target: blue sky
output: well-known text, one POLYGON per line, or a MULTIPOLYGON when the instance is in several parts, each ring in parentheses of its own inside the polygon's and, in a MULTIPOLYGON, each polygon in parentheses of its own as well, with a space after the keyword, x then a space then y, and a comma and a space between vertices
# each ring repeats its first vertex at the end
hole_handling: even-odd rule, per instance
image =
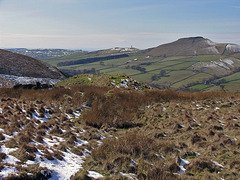
POLYGON ((0 48, 20 47, 35 48, 61 48, 84 49, 96 49, 109 48, 118 46, 122 47, 133 46, 142 49, 157 46, 161 44, 170 42, 182 37, 197 36, 203 36, 217 42, 228 42, 240 44, 240 0, 20 0, 0 0, 0 48))

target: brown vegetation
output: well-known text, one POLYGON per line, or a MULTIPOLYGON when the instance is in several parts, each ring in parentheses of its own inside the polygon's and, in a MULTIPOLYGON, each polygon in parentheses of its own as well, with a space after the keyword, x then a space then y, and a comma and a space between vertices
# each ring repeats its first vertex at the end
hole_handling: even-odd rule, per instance
MULTIPOLYGON (((130 174, 139 179, 191 179, 192 177, 197 179, 239 178, 236 174, 240 168, 238 164, 240 139, 239 106, 239 95, 233 94, 206 92, 180 92, 169 90, 156 90, 136 91, 129 89, 117 89, 94 87, 58 88, 50 90, 26 90, 0 89, 1 107, 4 111, 0 115, 0 127, 4 130, 0 134, 1 145, 11 148, 17 148, 11 154, 19 159, 23 163, 28 160, 35 160, 37 153, 41 153, 41 160, 64 160, 64 152, 70 151, 79 156, 88 155, 79 177, 87 178, 86 170, 94 170, 103 174, 110 179, 125 178, 120 173, 130 174), (183 167, 187 170, 182 174, 175 175, 181 171, 180 167, 182 158, 190 162, 183 167), (40 116, 35 120, 31 114, 38 112, 40 116), (46 147, 47 140, 54 144, 51 148, 46 147), (88 144, 80 144, 79 139, 88 141, 88 144), (45 112, 49 114, 49 119, 44 119, 45 112), (77 111, 82 112, 80 116, 73 114, 77 111), (9 140, 7 135, 15 136, 9 140), (214 162, 218 162, 222 167, 214 162)), ((4 159, 4 154, 0 155, 4 159)))

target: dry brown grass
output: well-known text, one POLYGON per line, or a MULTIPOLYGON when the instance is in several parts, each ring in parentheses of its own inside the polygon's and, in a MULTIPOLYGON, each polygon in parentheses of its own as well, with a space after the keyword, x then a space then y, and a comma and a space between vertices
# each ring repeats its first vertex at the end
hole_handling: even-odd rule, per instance
POLYGON ((100 166, 106 171, 113 173, 112 170, 115 169, 119 172, 133 173, 137 175, 138 179, 177 179, 173 173, 180 169, 178 165, 174 166, 174 163, 168 166, 164 165, 164 160, 158 157, 158 155, 161 151, 165 153, 170 153, 172 152, 171 148, 167 147, 169 144, 159 143, 155 140, 142 134, 135 132, 130 132, 132 133, 127 133, 122 136, 118 138, 109 138, 103 141, 103 143, 97 148, 92 151, 93 165, 94 162, 100 166), (168 174, 167 171, 171 171, 168 174))
POLYGON ((61 135, 63 133, 61 129, 60 130, 59 126, 55 125, 57 126, 55 126, 48 132, 51 134, 61 135))
POLYGON ((13 138, 11 138, 11 139, 5 142, 5 146, 8 148, 13 148, 18 147, 18 145, 17 141, 13 138))
POLYGON ((137 115, 140 113, 139 108, 144 105, 146 104, 146 99, 144 95, 140 93, 134 92, 136 93, 130 92, 121 92, 120 90, 116 90, 115 92, 114 90, 114 95, 106 96, 103 97, 96 100, 92 105, 91 109, 85 113, 83 117, 86 124, 92 126, 100 128, 102 125, 107 124, 114 127, 123 128, 128 128, 137 126, 141 126, 141 122, 137 122, 137 115))
POLYGON ((37 135, 39 136, 36 136, 35 141, 40 142, 38 143, 43 143, 44 141, 43 142, 43 137, 41 135, 37 135))
POLYGON ((15 156, 15 157, 24 162, 28 160, 34 161, 36 156, 33 152, 31 153, 30 153, 25 150, 32 151, 32 148, 28 149, 25 148, 27 147, 22 147, 17 150, 9 154, 14 156, 15 156))
POLYGON ((194 173, 198 172, 202 172, 206 170, 207 171, 211 173, 217 172, 215 173, 217 173, 221 171, 221 168, 218 166, 217 166, 212 162, 208 159, 206 158, 199 158, 197 159, 192 161, 190 165, 187 168, 188 171, 190 172, 194 172, 194 173))
POLYGON ((141 157, 145 159, 153 158, 150 155, 152 150, 153 151, 157 151, 159 147, 155 140, 139 134, 135 133, 130 133, 132 134, 127 134, 117 139, 114 138, 105 140, 101 146, 95 150, 93 152, 92 157, 97 160, 99 159, 100 160, 107 159, 108 155, 113 157, 118 154, 120 153, 121 154, 130 155, 135 158, 137 158, 141 157))
POLYGON ((55 159, 53 154, 51 153, 46 149, 42 152, 44 153, 44 157, 49 160, 54 160, 55 159))
POLYGON ((22 179, 27 180, 38 180, 36 179, 42 180, 46 180, 50 178, 51 176, 47 168, 40 167, 38 164, 34 164, 26 167, 20 166, 22 165, 17 165, 16 168, 19 172, 16 174, 11 174, 7 177, 3 179, 12 180, 18 180, 22 179))
POLYGON ((2 160, 6 158, 6 154, 1 152, 0 153, 0 162, 2 162, 2 160))
POLYGON ((4 140, 5 138, 5 137, 1 132, 0 134, 0 141, 4 140))
POLYGON ((18 133, 15 137, 5 143, 6 147, 20 147, 13 154, 24 162, 29 159, 34 160, 36 151, 29 145, 35 141, 42 142, 48 131, 50 140, 52 135, 63 137, 65 141, 47 151, 44 143, 41 148, 44 157, 50 160, 63 158, 61 151, 69 150, 80 156, 88 151, 93 151, 89 158, 84 166, 87 170, 95 170, 106 175, 106 178, 115 179, 122 178, 118 172, 134 173, 138 179, 178 179, 172 174, 179 171, 179 157, 189 160, 190 164, 185 166, 186 172, 178 178, 191 179, 191 176, 206 179, 221 177, 227 179, 235 178, 239 168, 237 160, 240 156, 239 146, 240 142, 239 103, 239 96, 230 94, 199 92, 193 93, 168 90, 150 90, 139 92, 127 89, 117 89, 90 87, 81 87, 68 89, 61 88, 49 90, 12 90, 8 92, 0 90, 1 103, 0 107, 4 109, 4 113, 0 114, 0 127, 4 129, 4 134, 11 135, 18 133), (43 123, 37 120, 27 119, 22 108, 30 115, 36 110, 42 115, 48 111, 51 116, 51 120, 43 123), (84 110, 83 115, 78 119, 71 120, 64 113, 71 114, 77 110, 84 110), (77 138, 89 141, 87 145, 76 146, 77 138), (215 160, 224 166, 224 168, 214 165, 211 160, 215 160), (22 141, 28 142, 27 146, 21 146, 22 141), (83 109, 83 104, 90 106, 90 108, 83 109), (3 97, 8 93, 12 98, 3 97), (23 100, 15 99, 16 96, 23 100), (102 140, 102 135, 107 138, 102 140), (98 141, 102 141, 100 147, 98 141), (75 125, 79 126, 77 131, 75 125))

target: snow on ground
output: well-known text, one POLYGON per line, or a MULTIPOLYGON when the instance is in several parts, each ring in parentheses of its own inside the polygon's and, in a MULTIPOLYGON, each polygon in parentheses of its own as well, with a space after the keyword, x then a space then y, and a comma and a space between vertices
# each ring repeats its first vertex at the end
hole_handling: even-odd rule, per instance
POLYGON ((16 164, 21 162, 15 157, 11 155, 8 155, 3 161, 3 163, 13 164, 14 165, 18 165, 16 164))
POLYGON ((205 48, 206 51, 210 53, 212 52, 215 53, 220 54, 217 48, 215 47, 217 46, 215 46, 211 47, 205 48))
POLYGON ((219 107, 215 107, 214 110, 219 110, 220 108, 219 107))
POLYGON ((133 177, 136 176, 136 174, 130 173, 129 174, 120 172, 121 175, 126 177, 131 180, 136 180, 138 179, 133 177))
POLYGON ((180 169, 180 173, 179 171, 180 174, 185 172, 186 169, 183 167, 188 164, 189 164, 189 161, 188 161, 184 159, 180 158, 181 162, 180 163, 180 167, 179 165, 180 169))
MULTIPOLYGON (((75 154, 68 150, 65 152, 61 151, 62 154, 63 152, 63 159, 61 160, 56 159, 52 160, 49 160, 45 158, 43 159, 41 158, 42 154, 41 150, 37 150, 39 151, 36 155, 35 161, 31 161, 29 160, 25 163, 28 164, 39 164, 40 167, 45 167, 50 171, 52 172, 52 177, 49 179, 54 180, 65 180, 70 179, 71 176, 78 172, 81 167, 82 169, 83 158, 85 158, 85 156, 79 156, 75 154)), ((64 138, 59 137, 55 136, 52 136, 53 139, 44 138, 44 144, 49 147, 53 147, 55 145, 59 144, 59 142, 64 141, 64 138)), ((78 145, 86 144, 88 142, 78 139, 78 145)), ((49 148, 48 149, 49 152, 52 152, 49 148)))
POLYGON ((228 70, 230 69, 225 63, 221 62, 214 62, 215 64, 225 69, 229 69, 228 70))
POLYGON ((224 167, 224 166, 215 161, 213 161, 211 162, 218 166, 222 168, 224 167))
POLYGON ((39 155, 38 153, 37 156, 34 161, 27 160, 26 164, 39 164, 40 167, 45 167, 49 170, 53 172, 51 177, 50 180, 66 180, 70 179, 71 176, 78 172, 81 167, 82 169, 83 158, 69 151, 67 152, 62 152, 64 156, 64 159, 62 160, 55 159, 53 160, 49 160, 45 158, 42 162, 41 157, 40 153, 39 155))
POLYGON ((14 167, 8 166, 10 167, 6 167, 2 169, 0 173, 0 177, 4 178, 5 177, 6 177, 10 174, 15 174, 19 171, 14 167))
MULTIPOLYGON (((83 159, 86 157, 87 153, 84 153, 84 155, 80 156, 73 153, 68 148, 65 152, 59 150, 60 154, 58 154, 64 158, 61 160, 56 158, 53 160, 49 160, 44 156, 45 152, 43 150, 37 149, 39 150, 35 153, 36 157, 33 161, 29 160, 21 166, 26 167, 32 164, 37 164, 41 167, 46 167, 52 175, 51 180, 65 180, 70 179, 70 177, 77 173, 82 167, 83 159)), ((6 164, 4 166, 0 173, 0 179, 6 177, 10 174, 16 174, 18 170, 14 167, 21 161, 13 156, 8 154, 14 151, 18 150, 18 148, 8 148, 3 144, 0 148, 0 152, 5 153, 7 157, 1 162, 6 164)), ((49 135, 47 132, 47 136, 43 138, 43 143, 33 142, 32 144, 36 145, 40 145, 50 153, 55 153, 54 145, 58 145, 65 140, 63 137, 59 137, 54 135, 49 135)), ((40 120, 42 122, 49 121, 51 115, 49 114, 47 109, 45 109, 44 117, 42 117, 36 109, 29 118, 26 113, 25 115, 29 120, 34 119, 40 120)), ((81 111, 79 110, 70 114, 66 114, 69 118, 71 120, 81 115, 81 111)), ((1 142, 9 141, 8 140, 16 136, 17 134, 15 131, 12 136, 10 136, 4 133, 5 129, 0 129, 6 139, 1 142)), ((78 147, 89 142, 77 138, 75 145, 75 147, 78 147)), ((96 178, 98 173, 95 173, 96 178)), ((2 107, 0 111, 2 114, 2 107)), ((27 110, 22 109, 23 112, 27 110)), ((95 174, 92 172, 90 173, 93 175, 95 174)), ((84 151, 87 152, 87 150, 84 151)), ((11 108, 13 107, 8 107, 11 108)), ((64 131, 66 130, 61 130, 64 131)))
POLYGON ((228 44, 226 47, 226 49, 234 52, 240 52, 240 45, 232 44, 228 44))
POLYGON ((120 86, 126 88, 128 88, 128 79, 121 79, 121 83, 120 86))
POLYGON ((88 171, 89 175, 88 173, 88 176, 93 178, 96 179, 103 178, 104 176, 99 173, 95 171, 88 171))
POLYGON ((36 112, 32 113, 32 118, 36 120, 40 120, 41 122, 45 121, 46 122, 50 120, 50 115, 48 113, 44 113, 44 117, 42 119, 39 114, 36 110, 34 111, 36 112))
POLYGON ((55 84, 60 81, 59 79, 43 78, 38 78, 28 77, 16 76, 12 75, 0 74, 0 78, 7 79, 20 84, 37 84, 35 83, 40 82, 42 84, 51 84, 51 85, 55 84))
POLYGON ((200 156, 200 153, 196 152, 195 151, 196 156, 200 156))
POLYGON ((234 62, 231 60, 229 59, 225 59, 222 61, 231 66, 233 66, 234 62))

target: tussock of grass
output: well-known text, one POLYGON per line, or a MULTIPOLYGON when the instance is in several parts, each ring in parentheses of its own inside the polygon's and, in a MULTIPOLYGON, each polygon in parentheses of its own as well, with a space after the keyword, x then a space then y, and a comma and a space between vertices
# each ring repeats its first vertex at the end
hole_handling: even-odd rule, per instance
POLYGON ((12 174, 5 178, 5 179, 10 180, 22 179, 26 180, 37 179, 46 180, 50 178, 51 176, 47 168, 40 167, 38 164, 33 164, 35 165, 29 165, 28 167, 16 166, 16 167, 20 172, 17 174, 12 174))
POLYGON ((110 172, 115 168, 118 172, 133 173, 138 174, 138 178, 153 179, 157 178, 158 179, 163 179, 167 177, 174 177, 173 172, 175 172, 179 169, 178 165, 170 165, 169 169, 170 169, 172 173, 166 174, 165 170, 166 166, 164 164, 164 160, 158 157, 156 154, 159 154, 161 150, 164 152, 168 151, 167 147, 164 146, 168 144, 158 144, 155 140, 144 135, 140 134, 136 132, 131 132, 133 133, 123 135, 117 139, 113 138, 108 139, 104 140, 102 144, 92 152, 92 157, 94 162, 99 165, 105 170, 110 172), (162 166, 155 166, 155 164, 160 165, 162 166))
POLYGON ((13 148, 18 147, 18 144, 15 139, 11 138, 11 139, 5 142, 5 146, 8 148, 13 148))
POLYGON ((59 126, 55 126, 48 132, 51 134, 58 134, 59 135, 63 133, 61 129, 60 130, 59 126))
POLYGON ((142 135, 134 134, 136 133, 131 133, 117 139, 114 138, 103 141, 103 144, 97 149, 93 151, 92 157, 97 160, 101 160, 106 159, 107 156, 114 156, 119 153, 121 154, 130 155, 136 158, 143 157, 141 158, 148 159, 153 157, 149 156, 151 151, 155 151, 159 148, 155 141, 152 139, 142 135))
POLYGON ((4 160, 6 158, 6 154, 1 152, 0 153, 0 161, 1 163, 3 159, 4 160))
POLYGON ((5 138, 5 137, 1 132, 0 134, 0 141, 4 140, 5 138))
POLYGON ((35 140, 40 143, 41 143, 45 142, 43 141, 43 137, 41 135, 37 135, 39 136, 36 136, 35 140))

